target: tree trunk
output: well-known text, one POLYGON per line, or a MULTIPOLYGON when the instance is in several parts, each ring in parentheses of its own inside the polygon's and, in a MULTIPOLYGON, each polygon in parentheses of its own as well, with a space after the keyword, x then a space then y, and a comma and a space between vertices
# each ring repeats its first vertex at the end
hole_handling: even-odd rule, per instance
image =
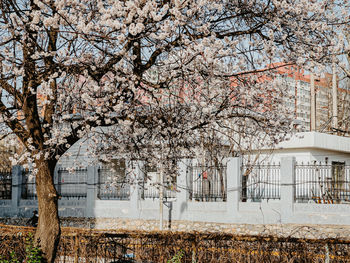
POLYGON ((53 263, 55 259, 56 254, 59 240, 60 236, 60 227, 58 213, 58 196, 55 188, 53 179, 54 173, 55 161, 41 160, 36 162, 38 170, 36 177, 36 183, 38 200, 39 212, 39 217, 38 224, 35 236, 36 241, 42 250, 44 254, 44 256, 48 263, 53 263))

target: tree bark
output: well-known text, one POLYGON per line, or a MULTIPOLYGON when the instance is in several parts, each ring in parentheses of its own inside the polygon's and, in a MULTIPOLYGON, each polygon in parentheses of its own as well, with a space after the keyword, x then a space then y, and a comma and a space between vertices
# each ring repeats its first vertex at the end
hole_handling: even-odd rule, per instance
POLYGON ((38 225, 36 231, 35 238, 37 245, 39 245, 43 252, 44 256, 48 263, 53 263, 55 259, 59 240, 60 238, 60 227, 58 213, 58 197, 57 192, 55 188, 53 179, 54 175, 54 169, 56 162, 52 161, 45 160, 41 160, 36 162, 38 172, 36 175, 36 183, 38 200, 39 212, 39 216, 38 225))

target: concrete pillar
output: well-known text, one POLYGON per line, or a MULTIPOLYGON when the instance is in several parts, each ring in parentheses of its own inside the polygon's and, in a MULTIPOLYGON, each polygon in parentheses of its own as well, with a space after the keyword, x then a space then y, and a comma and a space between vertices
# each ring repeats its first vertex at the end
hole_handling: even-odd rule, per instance
POLYGON ((239 157, 232 157, 224 159, 224 162, 227 166, 227 172, 226 170, 227 176, 227 211, 230 217, 237 217, 239 212, 239 204, 241 196, 241 158, 239 157))
POLYGON ((187 203, 189 200, 189 190, 188 177, 192 175, 189 174, 192 161, 191 159, 183 159, 179 161, 178 165, 179 173, 176 179, 176 201, 174 207, 174 213, 176 217, 177 220, 185 220, 185 215, 187 208, 187 203))
POLYGON ((285 157, 281 159, 281 188, 280 192, 281 200, 281 223, 288 223, 292 221, 293 211, 294 211, 295 189, 295 157, 285 157))
POLYGON ((85 215, 90 218, 95 217, 94 208, 95 210, 95 203, 97 198, 98 186, 98 166, 88 166, 87 169, 87 189, 86 206, 86 210, 85 215))
POLYGON ((19 210, 19 203, 21 198, 22 184, 22 174, 23 168, 20 166, 17 165, 12 167, 12 195, 11 197, 12 201, 11 205, 12 215, 14 216, 18 216, 19 210))
POLYGON ((143 173, 144 167, 144 163, 141 161, 135 161, 132 163, 133 167, 132 168, 133 172, 131 173, 132 178, 130 178, 130 201, 129 199, 130 205, 130 210, 131 218, 138 219, 141 211, 139 211, 140 206, 139 205, 140 198, 141 194, 141 185, 143 181, 144 177, 144 171, 143 173))

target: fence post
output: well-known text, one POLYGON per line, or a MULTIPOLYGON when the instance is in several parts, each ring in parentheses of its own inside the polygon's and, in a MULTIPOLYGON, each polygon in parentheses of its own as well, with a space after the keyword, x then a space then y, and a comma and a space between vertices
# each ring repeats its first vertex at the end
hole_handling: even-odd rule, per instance
POLYGON ((281 188, 280 192, 281 200, 281 223, 287 223, 291 222, 291 218, 293 215, 294 208, 295 174, 295 157, 282 157, 281 160, 281 188))
POLYGON ((12 215, 14 216, 18 216, 19 210, 19 203, 21 198, 22 182, 22 167, 17 165, 12 167, 12 197, 11 195, 12 203, 11 205, 12 209, 12 215))
POLYGON ((189 199, 189 191, 188 176, 192 176, 189 174, 189 170, 192 160, 190 159, 183 159, 179 161, 178 165, 179 173, 176 179, 176 200, 174 208, 175 208, 174 214, 177 215, 177 219, 180 220, 185 218, 184 213, 187 209, 187 203, 189 199))
POLYGON ((87 188, 86 207, 86 217, 91 218, 95 216, 94 210, 95 206, 95 202, 97 198, 98 176, 98 166, 88 166, 87 169, 87 188))
POLYGON ((143 179, 144 175, 143 173, 144 163, 141 161, 136 161, 132 162, 132 166, 133 174, 134 178, 130 178, 130 206, 130 210, 131 218, 138 219, 140 213, 139 209, 140 191, 140 187, 142 187, 138 184, 141 183, 143 179))
POLYGON ((228 213, 231 217, 233 219, 232 217, 237 217, 238 215, 241 190, 241 158, 239 157, 231 157, 229 158, 225 158, 224 163, 226 163, 227 167, 226 175, 227 177, 227 205, 228 213))

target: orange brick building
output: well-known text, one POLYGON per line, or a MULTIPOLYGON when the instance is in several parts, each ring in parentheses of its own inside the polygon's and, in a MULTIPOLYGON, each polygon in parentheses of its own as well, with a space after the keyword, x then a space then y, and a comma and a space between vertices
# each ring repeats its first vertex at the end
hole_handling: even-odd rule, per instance
MULTIPOLYGON (((277 67, 277 77, 280 78, 282 85, 287 85, 290 97, 285 99, 285 102, 288 107, 293 110, 296 119, 304 131, 310 131, 311 95, 311 78, 310 74, 306 74, 304 70, 294 65, 288 65, 284 66, 281 62, 272 66, 277 67)), ((316 98, 316 131, 325 132, 329 131, 331 127, 332 111, 332 74, 324 73, 319 76, 315 76, 315 83, 314 81, 316 98)), ((348 130, 348 126, 344 120, 345 114, 344 109, 349 107, 349 99, 348 92, 338 87, 338 121, 340 129, 344 130, 348 130)))

